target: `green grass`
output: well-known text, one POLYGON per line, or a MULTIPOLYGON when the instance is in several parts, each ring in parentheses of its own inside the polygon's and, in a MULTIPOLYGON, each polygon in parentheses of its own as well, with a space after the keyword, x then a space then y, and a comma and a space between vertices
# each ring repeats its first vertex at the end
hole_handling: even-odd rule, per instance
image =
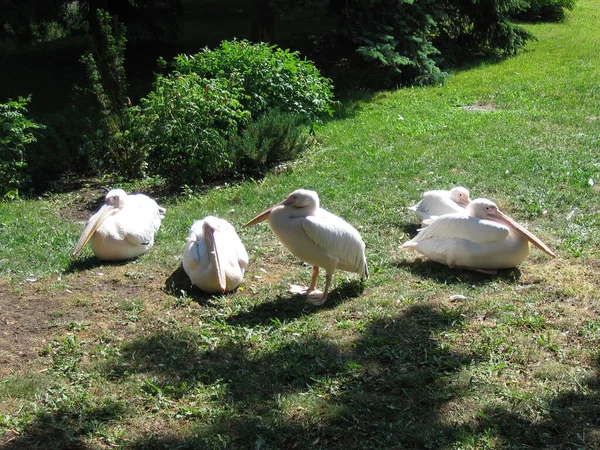
POLYGON ((75 263, 69 257, 82 226, 61 213, 77 204, 78 192, 38 200, 0 204, 0 294, 12 301, 0 308, 0 326, 13 331, 13 312, 35 311, 49 327, 27 358, 11 359, 11 343, 0 334, 0 356, 11 363, 0 370, 0 444, 8 448, 375 448, 498 449, 544 448, 583 449, 600 447, 600 330, 599 213, 600 59, 600 4, 591 0, 580 0, 564 24, 527 25, 538 38, 521 55, 499 63, 485 63, 454 74, 444 86, 405 89, 359 96, 345 103, 342 116, 317 130, 318 145, 282 172, 257 181, 158 199, 168 210, 152 252, 126 264, 100 264, 88 251, 75 263), (535 249, 520 267, 491 276, 443 267, 398 249, 416 230, 415 218, 406 209, 427 189, 466 185, 474 197, 490 197, 508 214, 525 224, 559 254, 553 261, 535 249), (352 275, 337 271, 330 297, 324 307, 313 307, 287 292, 288 283, 308 282, 311 272, 282 247, 265 224, 242 230, 241 225, 300 186, 318 191, 323 206, 356 226, 364 238, 371 277, 363 284, 352 275), (182 281, 177 269, 190 223, 209 214, 227 218, 238 230, 252 260, 241 289, 229 296, 206 296, 182 281), (485 105, 483 112, 462 106, 485 105))

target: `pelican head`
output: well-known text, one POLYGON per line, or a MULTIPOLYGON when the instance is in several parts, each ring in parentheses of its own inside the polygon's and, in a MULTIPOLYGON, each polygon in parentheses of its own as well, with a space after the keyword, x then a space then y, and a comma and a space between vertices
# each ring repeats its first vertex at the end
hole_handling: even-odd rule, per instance
POLYGON ((219 246, 214 235, 219 235, 220 224, 217 218, 213 216, 208 216, 203 221, 202 228, 207 245, 210 250, 210 255, 217 274, 219 287, 224 294, 226 291, 226 276, 224 268, 221 265, 221 259, 219 255, 219 246))
POLYGON ((258 215, 242 227, 251 226, 266 220, 274 209, 281 206, 286 207, 290 207, 301 211, 301 215, 313 215, 319 208, 320 204, 318 195, 315 191, 303 189, 297 189, 290 194, 285 200, 269 208, 258 215))
POLYGON ((450 195, 450 199, 456 203, 464 207, 468 206, 470 202, 469 192, 468 189, 459 186, 453 188, 449 190, 450 195))
POLYGON ((487 199, 482 198, 473 200, 466 208, 467 213, 471 216, 500 223, 506 226, 550 256, 550 257, 555 258, 555 253, 544 243, 532 233, 515 221, 501 212, 495 203, 487 199))
POLYGON ((76 257, 102 223, 108 216, 118 213, 124 206, 127 195, 125 191, 121 189, 112 189, 105 197, 105 203, 98 212, 91 217, 78 241, 76 246, 72 253, 72 258, 76 257))

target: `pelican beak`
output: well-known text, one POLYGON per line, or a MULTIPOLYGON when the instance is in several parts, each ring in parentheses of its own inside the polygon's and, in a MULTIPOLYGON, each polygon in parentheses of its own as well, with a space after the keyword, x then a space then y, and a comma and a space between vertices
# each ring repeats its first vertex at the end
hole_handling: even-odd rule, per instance
POLYGON ((459 202, 460 205, 466 208, 470 203, 470 201, 471 201, 469 197, 465 197, 467 198, 461 198, 459 202))
POLYGON ((257 224, 267 219, 273 209, 279 206, 286 205, 290 203, 290 199, 287 199, 269 208, 261 213, 255 217, 250 221, 242 226, 245 227, 243 228, 247 227, 257 224))
POLYGON ((497 218, 515 231, 515 232, 554 259, 556 257, 555 253, 543 242, 532 233, 523 227, 521 225, 498 210, 496 217, 497 218))
POLYGON ((205 234, 208 238, 209 245, 211 248, 211 257, 217 273, 218 283, 222 293, 226 293, 226 279, 225 272, 221 264, 221 260, 219 256, 219 246, 217 245, 217 241, 215 237, 215 229, 211 226, 205 223, 205 234))
POLYGON ((105 219, 115 211, 115 207, 111 205, 105 205, 96 213, 95 218, 93 217, 89 220, 72 253, 71 257, 76 259, 76 257, 86 244, 105 219))

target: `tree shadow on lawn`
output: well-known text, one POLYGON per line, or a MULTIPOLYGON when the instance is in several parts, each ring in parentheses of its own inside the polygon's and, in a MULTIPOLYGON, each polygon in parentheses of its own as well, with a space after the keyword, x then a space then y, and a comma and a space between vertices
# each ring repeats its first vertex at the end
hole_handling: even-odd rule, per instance
POLYGON ((600 375, 598 371, 600 360, 596 364, 596 372, 580 384, 584 387, 583 393, 569 392, 568 388, 548 401, 544 411, 546 416, 541 419, 532 420, 527 417, 527 413, 519 414, 506 408, 488 408, 479 414, 478 420, 480 428, 494 430, 508 448, 583 449, 600 449, 600 375))
MULTIPOLYGON (((165 284, 164 291, 168 294, 176 298, 180 299, 185 297, 189 297, 199 304, 205 306, 213 305, 213 300, 221 296, 220 294, 214 294, 203 291, 196 286, 192 284, 181 263, 178 268, 165 280, 165 284)), ((223 295, 228 295, 232 293, 222 294, 223 295)))
POLYGON ((456 439, 463 431, 442 422, 440 413, 448 402, 461 396, 468 387, 468 380, 462 384, 453 380, 463 368, 473 363, 473 356, 451 352, 439 345, 435 335, 454 326, 461 317, 430 305, 414 305, 398 316, 375 321, 362 331, 353 345, 342 346, 307 333, 281 333, 264 352, 252 353, 252 346, 224 341, 212 347, 191 330, 180 333, 162 333, 132 342, 123 348, 120 359, 107 368, 113 378, 135 373, 151 377, 164 393, 178 392, 172 396, 185 402, 185 395, 175 387, 184 386, 191 393, 198 386, 225 385, 227 392, 216 406, 214 398, 210 421, 197 420, 188 438, 166 434, 138 439, 130 448, 158 448, 166 445, 187 448, 208 448, 222 438, 233 448, 253 448, 260 442, 268 448, 315 448, 359 448, 438 447, 456 439))
POLYGON ((101 405, 92 405, 88 399, 83 397, 67 404, 63 404, 50 412, 46 411, 40 412, 26 428, 24 432, 6 440, 0 435, 0 448, 7 450, 37 450, 88 449, 101 447, 93 447, 85 443, 84 438, 94 433, 94 431, 119 420, 125 411, 124 404, 120 402, 107 402, 101 405))
POLYGON ((272 319, 282 322, 290 321, 308 315, 313 314, 320 310, 326 310, 333 309, 348 299, 353 298, 360 297, 364 290, 364 282, 360 280, 348 280, 337 283, 335 288, 329 291, 326 302, 320 306, 313 305, 307 302, 306 296, 287 292, 277 296, 271 302, 263 302, 249 310, 231 316, 227 319, 227 323, 234 325, 248 326, 265 325, 272 325, 272 319))
POLYGON ((120 261, 105 261, 101 260, 94 256, 90 256, 85 258, 79 259, 71 260, 68 265, 65 269, 63 273, 66 274, 71 274, 80 272, 84 272, 92 269, 96 269, 103 266, 123 266, 129 264, 133 259, 126 260, 120 261))
MULTIPOLYGON (((495 438, 508 448, 593 448, 598 441, 600 421, 600 382, 596 375, 588 380, 584 394, 559 393, 549 400, 545 421, 532 414, 521 416, 507 409, 484 409, 476 415, 470 410, 466 417, 454 417, 461 412, 460 402, 475 395, 470 378, 460 375, 466 368, 484 361, 488 356, 454 352, 439 343, 438 334, 456 329, 464 319, 460 314, 427 303, 412 305, 398 315, 375 320, 356 333, 357 337, 351 345, 325 340, 312 333, 261 334, 271 342, 261 352, 253 352, 252 342, 233 342, 227 333, 213 336, 200 328, 159 332, 126 344, 114 359, 101 363, 99 373, 116 382, 136 374, 146 393, 168 398, 173 410, 199 409, 202 413, 186 419, 184 429, 173 431, 155 430, 145 435, 139 430, 129 430, 120 444, 132 449, 169 448, 304 448, 346 449, 351 448, 451 448, 460 443, 495 438), (218 394, 198 398, 196 394, 214 386, 219 386, 218 394)), ((87 399, 79 399, 52 412, 38 414, 16 439, 5 443, 5 449, 90 448, 82 439, 94 437, 94 430, 128 415, 125 403, 92 406, 87 399)), ((149 428, 153 419, 148 415, 149 428)))
POLYGON ((452 268, 427 259, 417 258, 413 260, 399 260, 395 265, 399 268, 405 269, 418 276, 435 280, 446 285, 460 284, 481 285, 486 284, 491 281, 500 279, 508 283, 516 283, 521 277, 521 273, 520 269, 516 267, 510 269, 500 270, 495 274, 487 274, 463 268, 452 268))

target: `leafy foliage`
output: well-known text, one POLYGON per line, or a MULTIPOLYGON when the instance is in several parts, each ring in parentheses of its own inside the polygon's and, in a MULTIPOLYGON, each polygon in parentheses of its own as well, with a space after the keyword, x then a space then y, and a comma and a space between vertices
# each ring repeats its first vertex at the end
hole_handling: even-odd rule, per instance
POLYGON ((91 167, 100 173, 114 173, 130 177, 140 176, 144 173, 146 154, 138 147, 133 145, 130 134, 131 122, 131 115, 126 113, 131 101, 127 95, 127 78, 124 66, 126 39, 124 26, 107 12, 99 9, 96 14, 101 31, 94 43, 94 54, 87 52, 80 59, 85 65, 90 86, 87 91, 94 97, 98 106, 98 117, 93 118, 84 148, 89 158, 91 167))
POLYGON ((298 155, 306 146, 304 128, 324 115, 332 113, 333 97, 331 81, 321 76, 312 63, 299 58, 298 54, 264 44, 254 44, 237 41, 224 41, 216 50, 206 49, 195 55, 178 55, 173 64, 175 71, 170 74, 158 76, 152 92, 140 102, 140 106, 127 111, 132 127, 132 139, 136 147, 148 155, 148 168, 151 173, 159 175, 176 185, 195 185, 213 179, 246 173, 261 173, 279 162, 289 160, 298 155))
POLYGON ((323 77, 313 63, 300 57, 298 52, 293 52, 263 43, 253 44, 245 40, 224 41, 217 49, 204 49, 196 55, 179 55, 174 62, 175 70, 183 74, 195 72, 203 77, 227 79, 233 86, 238 86, 241 94, 240 101, 255 119, 268 110, 275 108, 285 112, 292 112, 305 117, 309 123, 316 121, 325 114, 332 115, 333 92, 331 80, 323 77))
POLYGON ((239 100, 240 91, 225 79, 205 79, 194 73, 183 75, 177 72, 167 76, 159 76, 154 85, 154 89, 146 98, 142 99, 139 107, 132 108, 129 112, 133 128, 133 143, 148 154, 149 171, 154 174, 158 174, 177 184, 197 184, 212 176, 226 172, 232 167, 233 163, 226 151, 227 147, 226 137, 235 135, 240 127, 250 119, 250 113, 243 108, 239 100))
POLYGON ((26 105, 30 102, 30 97, 26 98, 21 97, 16 100, 5 103, 0 103, 0 198, 15 198, 18 194, 18 189, 26 177, 26 165, 25 150, 26 146, 36 141, 36 136, 31 131, 45 127, 26 117, 27 110, 26 105))
POLYGON ((447 77, 443 70, 448 64, 479 57, 512 55, 522 47, 530 36, 521 28, 510 23, 510 13, 522 4, 522 0, 396 0, 349 0, 345 1, 331 0, 325 3, 312 0, 273 0, 273 6, 281 17, 306 18, 306 11, 312 11, 311 24, 305 18, 303 23, 314 33, 312 51, 316 54, 313 58, 334 67, 334 79, 350 76, 349 84, 362 86, 389 87, 401 84, 435 84, 447 77))
POLYGON ((513 13, 513 17, 520 20, 535 21, 561 21, 565 19, 567 10, 571 10, 575 7, 576 0, 522 0, 522 4, 517 12, 513 13))
POLYGON ((277 110, 270 110, 258 119, 250 122, 242 132, 232 137, 229 142, 229 153, 235 164, 236 173, 244 173, 252 175, 262 175, 269 168, 281 162, 292 160, 298 156, 307 146, 307 139, 305 128, 301 126, 305 119, 301 115, 277 110))
POLYGON ((445 0, 441 6, 441 14, 438 24, 439 34, 435 41, 447 60, 454 64, 478 58, 493 57, 504 57, 516 54, 532 36, 522 28, 517 26, 510 22, 510 14, 518 9, 522 3, 521 0, 484 0, 476 2, 472 0, 445 0))

